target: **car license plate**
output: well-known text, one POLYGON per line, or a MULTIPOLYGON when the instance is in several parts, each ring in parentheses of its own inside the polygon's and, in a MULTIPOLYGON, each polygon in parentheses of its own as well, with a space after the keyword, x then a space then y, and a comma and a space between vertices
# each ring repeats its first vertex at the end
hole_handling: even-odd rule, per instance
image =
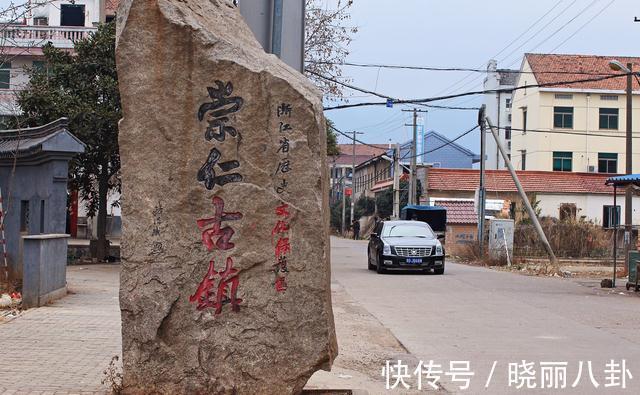
POLYGON ((407 258, 406 261, 406 263, 411 264, 420 264, 422 263, 422 259, 420 258, 407 258))

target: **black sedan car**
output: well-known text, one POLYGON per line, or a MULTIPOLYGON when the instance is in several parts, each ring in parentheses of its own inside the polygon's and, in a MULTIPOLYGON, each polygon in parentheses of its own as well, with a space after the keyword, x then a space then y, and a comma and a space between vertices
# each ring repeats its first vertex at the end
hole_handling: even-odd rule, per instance
POLYGON ((444 274, 445 264, 444 248, 428 224, 420 221, 411 221, 396 220, 392 221, 385 221, 378 223, 371 236, 368 246, 368 270, 375 270, 379 273, 398 270, 419 270, 426 272, 433 270, 435 274, 444 274))

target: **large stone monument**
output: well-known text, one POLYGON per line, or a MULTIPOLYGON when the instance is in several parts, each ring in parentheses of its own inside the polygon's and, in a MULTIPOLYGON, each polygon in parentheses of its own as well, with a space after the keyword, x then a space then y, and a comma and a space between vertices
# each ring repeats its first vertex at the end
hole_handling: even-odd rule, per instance
POLYGON ((304 77, 261 49, 232 2, 221 0, 125 0, 118 11, 117 63, 124 118, 120 124, 123 194, 123 259, 120 293, 122 316, 124 379, 125 393, 202 394, 206 393, 273 394, 298 393, 316 369, 329 369, 337 351, 331 306, 324 118, 319 94, 304 77))

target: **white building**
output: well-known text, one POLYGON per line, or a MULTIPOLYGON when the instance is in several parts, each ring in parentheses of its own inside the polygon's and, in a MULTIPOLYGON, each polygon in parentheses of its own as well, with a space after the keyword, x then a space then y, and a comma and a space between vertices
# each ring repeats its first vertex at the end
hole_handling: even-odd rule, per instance
POLYGON ((118 0, 86 0, 60 1, 36 0, 29 2, 29 10, 23 17, 3 23, 0 34, 0 44, 2 60, 0 67, 0 120, 19 113, 19 109, 16 103, 16 92, 24 88, 28 81, 28 69, 35 67, 41 67, 43 63, 43 54, 42 47, 50 41, 54 47, 72 51, 75 41, 86 37, 92 32, 96 31, 101 18, 100 7, 104 7, 104 20, 109 21, 114 17, 118 0))
MULTIPOLYGON (((0 67, 0 123, 20 113, 20 109, 16 102, 16 93, 25 88, 29 80, 28 71, 32 68, 42 67, 44 63, 43 46, 50 42, 54 47, 72 52, 75 41, 85 38, 97 30, 98 23, 113 19, 119 0, 85 0, 63 1, 36 0, 29 2, 27 6, 28 12, 18 19, 13 19, 1 24, 0 37, 1 58, 0 67)), ((79 234, 85 237, 95 236, 95 220, 88 219, 85 205, 81 201, 78 205, 79 234)), ((112 205, 119 197, 112 194, 109 198, 110 223, 115 229, 119 224, 120 208, 112 205)))
MULTIPOLYGON (((512 92, 497 92, 484 94, 484 103, 486 107, 486 114, 497 128, 499 136, 507 151, 510 155, 511 143, 511 124, 512 92)), ((487 74, 484 81, 484 90, 493 90, 514 89, 519 73, 519 70, 497 69, 497 60, 490 60, 487 66, 487 74)), ((494 138, 489 130, 487 130, 486 143, 486 160, 485 164, 487 169, 502 169, 506 168, 505 162, 501 156, 494 138)))

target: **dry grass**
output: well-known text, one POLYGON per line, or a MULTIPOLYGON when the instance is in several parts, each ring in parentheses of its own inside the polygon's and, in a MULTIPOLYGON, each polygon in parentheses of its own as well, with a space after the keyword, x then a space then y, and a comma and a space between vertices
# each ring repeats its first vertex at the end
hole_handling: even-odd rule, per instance
MULTIPOLYGON (((545 218, 540 222, 556 256, 564 258, 599 258, 611 256, 613 232, 589 222, 579 221, 565 221, 561 222, 554 219, 545 218)), ((514 232, 514 250, 516 256, 539 257, 546 256, 546 252, 533 226, 528 224, 516 224, 514 232)))

